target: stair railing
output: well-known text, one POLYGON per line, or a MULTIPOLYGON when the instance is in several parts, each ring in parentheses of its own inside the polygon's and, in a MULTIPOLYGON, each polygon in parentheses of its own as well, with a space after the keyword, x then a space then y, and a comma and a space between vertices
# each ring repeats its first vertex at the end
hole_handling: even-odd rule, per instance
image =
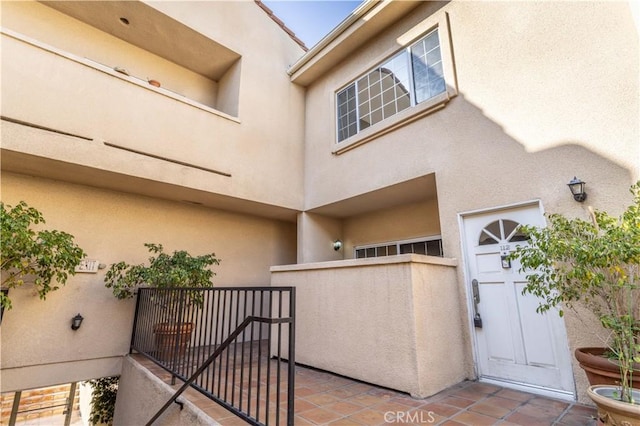
POLYGON ((198 391, 252 425, 279 425, 284 418, 287 425, 293 425, 294 409, 295 351, 295 287, 261 287, 209 289, 165 289, 143 288, 138 293, 131 349, 152 360, 184 383, 147 424, 153 424, 173 402, 183 405, 176 399, 190 387, 198 391), (194 297, 201 302, 196 304, 187 302, 194 297), (286 362, 286 374, 281 366, 286 362))

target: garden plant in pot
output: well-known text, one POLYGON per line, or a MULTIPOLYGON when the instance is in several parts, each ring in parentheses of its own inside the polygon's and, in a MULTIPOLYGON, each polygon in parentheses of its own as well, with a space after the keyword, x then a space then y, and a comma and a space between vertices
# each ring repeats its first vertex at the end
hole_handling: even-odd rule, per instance
POLYGON ((132 298, 138 288, 144 286, 162 289, 186 289, 179 292, 162 292, 156 299, 167 321, 156 323, 153 328, 156 339, 156 347, 158 358, 162 361, 174 360, 183 356, 188 345, 194 323, 176 320, 183 317, 181 310, 201 307, 203 303, 203 295, 198 289, 213 287, 212 278, 215 274, 209 267, 219 264, 220 260, 212 253, 199 256, 192 256, 186 251, 182 250, 167 254, 161 244, 144 243, 152 255, 149 259, 149 265, 131 265, 122 261, 111 265, 105 276, 105 286, 112 289, 114 295, 119 299, 132 298))
POLYGON ((591 211, 592 220, 570 219, 558 214, 548 214, 548 226, 543 228, 523 226, 523 231, 529 237, 528 244, 519 246, 510 256, 521 261, 521 270, 527 272, 527 284, 523 291, 538 296, 541 301, 537 311, 543 313, 557 306, 559 314, 563 316, 563 309, 574 309, 579 303, 595 314, 608 335, 604 339, 607 349, 607 358, 603 358, 603 362, 613 365, 619 372, 614 384, 589 386, 588 394, 598 407, 600 418, 606 424, 615 425, 619 424, 640 425, 640 391, 633 388, 635 374, 637 386, 640 377, 640 181, 631 187, 633 202, 618 218, 601 211, 591 211))
POLYGON ((57 290, 60 285, 64 285, 70 275, 75 275, 75 269, 81 262, 85 255, 84 251, 75 243, 72 235, 62 231, 38 229, 45 221, 42 213, 22 201, 13 207, 0 202, 0 229, 2 237, 2 244, 0 249, 1 277, 0 305, 3 312, 12 308, 9 290, 27 284, 32 284, 35 292, 43 301, 49 292, 57 290))

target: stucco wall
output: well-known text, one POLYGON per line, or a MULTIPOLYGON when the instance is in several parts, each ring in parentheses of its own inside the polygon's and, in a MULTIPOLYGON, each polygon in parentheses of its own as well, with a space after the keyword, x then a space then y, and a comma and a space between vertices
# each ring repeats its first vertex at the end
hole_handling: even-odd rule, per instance
POLYGON ((82 57, 89 58, 103 64, 125 68, 131 75, 144 79, 155 79, 172 90, 194 100, 215 108, 218 88, 217 82, 143 49, 63 14, 38 2, 28 1, 24 2, 8 2, 2 5, 3 23, 6 27, 47 43, 52 46, 82 57), (62 26, 66 31, 59 31, 62 26))
MULTIPOLYGON (((588 219, 588 205, 618 214, 629 201, 628 187, 640 177, 639 74, 638 33, 627 2, 524 2, 427 2, 349 54, 347 59, 318 78, 307 87, 306 168, 305 204, 313 209, 434 172, 436 176, 439 219, 445 254, 462 260, 458 273, 460 301, 468 371, 473 371, 473 356, 465 289, 468 280, 461 245, 459 213, 540 199, 545 210, 588 219), (448 22, 456 79, 447 81, 459 91, 442 109, 337 155, 331 153, 335 148, 335 92, 393 54, 424 31, 448 22), (565 184, 575 175, 587 182, 588 201, 583 205, 574 202, 565 184)), ((571 351, 579 344, 598 344, 598 339, 588 333, 580 322, 566 319, 571 351)), ((579 388, 583 386, 583 372, 574 367, 579 388)), ((335 49, 349 49, 352 45, 345 43, 335 49)))
MULTIPOLYGON (((179 185, 208 193, 220 194, 290 208, 302 208, 304 89, 291 83, 285 71, 287 66, 302 54, 302 49, 254 2, 154 2, 144 16, 166 22, 166 14, 179 22, 172 43, 186 51, 192 48, 184 34, 198 33, 236 53, 239 58, 217 82, 126 42, 37 2, 3 2, 3 28, 18 34, 18 38, 3 33, 3 89, 2 94, 3 116, 92 139, 59 143, 25 142, 28 135, 7 139, 4 149, 70 163, 56 166, 66 169, 74 165, 85 166, 84 174, 102 170, 179 185), (223 172, 231 176, 219 176, 138 156, 133 161, 131 153, 103 145, 104 141, 126 148, 199 167, 223 172), (136 80, 113 71, 114 66, 124 67, 141 80, 136 80), (147 77, 159 79, 164 86, 155 90, 144 81, 147 77), (216 108, 219 91, 221 112, 200 107, 200 103, 216 108)), ((207 54, 212 56, 211 66, 215 65, 216 50, 200 54, 203 63, 207 54)), ((47 177, 59 171, 40 169, 36 172, 47 177)), ((135 2, 131 2, 132 8, 141 9, 135 2)), ((96 14, 103 9, 96 6, 96 14)))
POLYGON ((344 219, 344 255, 347 259, 355 257, 354 252, 355 246, 410 239, 419 237, 436 236, 440 234, 440 228, 437 201, 436 199, 418 203, 405 205, 364 214, 344 219))
MULTIPOLYGON (((270 280, 269 268, 273 265, 295 262, 296 236, 294 224, 229 213, 181 203, 176 203, 32 177, 2 173, 2 201, 12 206, 23 200, 42 212, 47 222, 46 228, 66 231, 75 236, 75 240, 87 253, 88 259, 96 259, 107 265, 123 260, 132 263, 143 263, 150 257, 143 244, 147 242, 162 243, 167 251, 184 249, 195 255, 213 251, 222 262, 215 270, 214 284, 221 286, 268 285, 270 280)), ((37 298, 28 284, 9 293, 15 307, 4 314, 2 325, 2 392, 119 374, 122 356, 128 352, 135 304, 133 300, 121 301, 114 298, 103 282, 106 270, 101 270, 96 274, 76 274, 60 290, 50 293, 44 302, 37 298), (85 319, 80 330, 70 330, 70 319, 80 312, 85 319)))
POLYGON ((467 373, 464 367, 460 318, 449 315, 459 310, 458 297, 451 287, 455 287, 455 260, 413 255, 400 255, 382 259, 352 260, 273 267, 271 285, 292 285, 296 287, 296 362, 340 374, 367 382, 407 392, 416 397, 426 397, 464 379, 467 373))
MULTIPOLYGON (((163 382, 130 357, 124 357, 122 373, 120 378, 113 421, 113 426, 141 425, 146 424, 173 395, 175 389, 163 382)), ((205 425, 220 425, 187 399, 183 397, 179 399, 184 405, 182 409, 177 404, 173 404, 153 423, 157 425, 177 426, 182 425, 188 426, 205 425)))
POLYGON ((538 197, 553 201, 554 206, 568 198, 565 184, 575 173, 588 183, 597 200, 619 206, 618 195, 627 191, 627 184, 639 176, 638 79, 638 38, 627 3, 587 3, 555 2, 552 7, 543 1, 520 4, 505 2, 451 2, 446 4, 426 3, 355 52, 345 61, 308 87, 306 141, 307 152, 306 193, 307 205, 311 208, 436 171, 440 198, 454 201, 459 211, 538 197), (332 155, 331 150, 335 145, 335 116, 333 95, 336 91, 399 49, 416 27, 427 29, 443 20, 444 12, 448 14, 459 95, 451 100, 444 109, 340 155, 332 155))

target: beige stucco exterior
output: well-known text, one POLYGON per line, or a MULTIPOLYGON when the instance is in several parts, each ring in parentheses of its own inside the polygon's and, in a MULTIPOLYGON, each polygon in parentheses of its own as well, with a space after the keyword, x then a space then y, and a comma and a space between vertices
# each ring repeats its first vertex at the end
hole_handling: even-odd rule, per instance
MULTIPOLYGON (((121 425, 146 424, 173 395, 176 386, 172 387, 161 380, 135 360, 128 356, 123 359, 122 374, 118 389, 116 405, 112 424, 121 425)), ((182 425, 195 426, 205 425, 216 426, 220 424, 201 410, 187 398, 181 398, 182 407, 172 404, 153 424, 172 426, 182 425)))
POLYGON ((296 308, 298 313, 296 323, 296 362, 408 393, 417 398, 424 398, 465 379, 463 339, 458 331, 462 326, 461 317, 450 313, 461 311, 456 291, 455 260, 407 254, 378 259, 357 259, 272 268, 272 285, 294 285, 296 289, 296 308))
MULTIPOLYGON (((315 222, 335 220, 334 228, 344 231, 336 237, 348 242, 359 236, 357 245, 377 243, 379 234, 389 229, 398 239, 436 234, 442 235, 445 256, 462 260, 457 271, 462 320, 467 326, 459 330, 466 342, 466 372, 471 379, 474 375, 474 355, 469 323, 467 286, 471 279, 467 274, 461 242, 460 214, 538 199, 546 211, 588 218, 588 205, 618 213, 629 202, 628 187, 640 177, 640 135, 638 121, 638 33, 629 2, 602 3, 544 2, 461 2, 423 3, 407 11, 403 19, 386 21, 373 9, 360 18, 380 27, 378 35, 367 43, 346 42, 345 32, 355 41, 364 30, 356 24, 335 37, 316 57, 302 58, 292 73, 292 81, 307 84, 305 207, 320 216, 315 222), (450 52, 454 78, 447 79, 449 99, 441 101, 441 108, 417 119, 401 114, 379 123, 340 144, 353 145, 351 149, 336 148, 336 129, 324 123, 335 121, 334 93, 436 25, 450 39, 450 52), (587 181, 589 198, 585 204, 575 203, 565 185, 575 175, 587 181), (415 220, 417 209, 427 203, 437 206, 437 220, 426 214, 415 220), (397 211, 399 217, 377 223, 359 219, 377 217, 380 211, 397 211), (436 178, 416 188, 416 180, 432 175, 436 178), (331 67, 331 57, 340 57, 340 66, 331 67)), ((570 315, 566 322, 571 353, 578 346, 601 343, 580 320, 570 315)), ((305 261, 317 262, 332 259, 327 240, 317 242, 318 251, 304 246, 305 253, 316 253, 305 261)), ((574 364, 574 373, 580 401, 586 402, 584 373, 574 364)), ((305 240, 306 227, 298 225, 298 240, 305 240)), ((345 250, 345 258, 353 257, 353 250, 345 250)))
MULTIPOLYGON (((400 1, 366 2, 315 47, 305 51, 254 2, 24 2, 2 2, 2 201, 13 206, 22 199, 43 212, 49 227, 70 232, 91 258, 107 265, 117 261, 142 262, 147 256, 142 243, 153 242, 195 253, 213 251, 222 259, 215 282, 224 285, 295 285, 298 289, 298 360, 302 363, 425 397, 459 380, 476 378, 466 258, 462 245, 462 217, 467 213, 538 200, 545 211, 588 218, 588 206, 617 213, 629 202, 628 186, 640 178, 639 30, 628 2, 416 2, 400 1), (446 91, 435 98, 408 109, 336 144, 336 92, 437 26, 440 36, 446 91), (439 263, 422 256, 371 261, 355 260, 354 247, 426 237, 441 237, 445 259, 439 263), (588 202, 577 204, 565 185, 575 175, 587 182, 588 202), (366 314, 372 317, 358 329, 338 326, 366 314), (432 366, 443 357, 450 361, 439 377, 432 376, 432 366), (437 311, 428 303, 435 296, 444 301, 437 311), (381 351, 379 360, 365 356, 372 349, 381 351), (160 89, 147 84, 148 77, 161 81, 160 89)), ((28 285, 10 292, 15 307, 2 320, 2 392, 118 374, 128 351, 134 301, 117 301, 103 285, 104 269, 94 274, 78 274, 43 302, 32 295, 28 285), (73 333, 68 323, 78 311, 86 318, 81 329, 73 333)), ((566 317, 569 348, 599 343, 578 318, 566 317)), ((578 400, 584 402, 585 374, 574 364, 578 400)))
MULTIPOLYGON (((166 198, 172 191, 174 199, 201 203, 205 205, 256 212, 284 217, 302 206, 302 174, 304 89, 292 84, 283 70, 304 52, 254 3, 242 2, 234 6, 222 2, 214 8, 204 2, 154 3, 155 8, 179 8, 170 19, 152 6, 136 2, 129 8, 118 2, 103 2, 105 19, 117 20, 120 12, 132 22, 127 29, 117 21, 114 29, 99 21, 105 30, 91 26, 37 2, 3 2, 2 57, 22 59, 3 61, 2 116, 79 136, 65 139, 64 143, 47 143, 47 136, 30 137, 8 131, 3 136, 3 168, 96 186, 102 186, 166 198), (142 21, 172 26, 158 37, 170 38, 174 48, 163 57, 153 53, 153 45, 140 47, 117 37, 136 38, 128 33, 147 29, 142 21), (217 59, 220 43, 237 57, 223 75, 203 76, 200 68, 213 68, 216 64, 207 65, 209 55, 217 59), (195 64, 173 57, 176 46, 190 46, 202 38, 209 40, 201 52, 188 50, 201 62, 195 64), (215 101, 207 102, 202 96, 221 97, 227 83, 236 85, 235 106, 218 108, 215 101), (43 163, 25 169, 24 155, 37 156, 43 163), (255 31, 263 31, 271 37, 237 38, 234 31, 249 35, 255 31), (157 89, 146 83, 146 77, 161 80, 162 87, 157 89), (285 110, 271 108, 272 99, 279 99, 285 110), (114 71, 115 67, 126 68, 130 76, 114 71), (158 157, 174 162, 158 163, 158 157), (209 32, 227 28, 220 34, 209 32), (131 150, 148 155, 132 155, 131 150)), ((81 14, 85 8, 81 2, 76 4, 81 14)), ((147 34, 143 42, 152 42, 147 34)))
MULTIPOLYGON (((214 253, 222 261, 215 271, 214 284, 235 286, 268 285, 270 278, 269 268, 273 265, 291 263, 295 258, 295 225, 291 223, 209 209, 192 205, 122 193, 52 180, 9 173, 2 173, 2 197, 4 204, 15 205, 28 194, 29 203, 43 212, 48 228, 66 230, 73 233, 75 240, 87 253, 89 258, 107 265, 123 260, 135 264, 145 262, 149 255, 143 244, 147 242, 162 243, 168 251, 184 249, 194 254, 214 253), (250 261, 251 268, 244 267, 250 261)), ((17 390, 119 374, 122 356, 129 351, 135 304, 134 300, 117 300, 104 285, 105 268, 94 274, 77 274, 60 290, 50 293, 44 302, 38 299, 30 285, 9 291, 14 308, 5 313, 2 323, 2 391, 17 390), (79 312, 85 318, 79 331, 70 330, 70 319, 79 312)))
MULTIPOLYGON (((82 2, 74 3, 77 9, 65 10, 66 4, 53 4, 75 18, 38 2, 2 2, 2 201, 10 206, 24 200, 44 213, 47 227, 70 232, 90 257, 107 266, 121 260, 139 264, 148 258, 144 242, 159 242, 169 250, 185 249, 194 254, 213 252, 223 261, 216 269, 218 285, 269 285, 271 265, 295 262, 296 245, 295 214, 302 207, 302 118, 304 89, 291 84, 283 70, 304 51, 254 3, 222 4, 191 3, 157 4, 106 2, 87 12, 82 2), (254 39, 236 37, 234 31, 261 32, 267 36, 254 39), (269 107, 273 97, 283 100, 282 115, 269 107), (161 28, 154 42, 143 22, 161 28), (146 77, 158 79, 163 85, 159 90, 147 84, 146 77), (204 49, 181 53, 176 46, 204 49), (130 22, 128 29, 117 19, 125 15, 130 22), (130 76, 114 71, 114 66, 125 68, 130 76), (208 52, 219 64, 206 58, 208 52)), ((105 268, 94 274, 77 274, 67 285, 40 302, 27 285, 10 291, 14 309, 5 313, 2 324, 2 392, 119 374, 123 355, 128 352, 135 302, 116 300, 103 285, 105 268), (69 329, 70 318, 79 312, 86 318, 77 333, 69 329)))

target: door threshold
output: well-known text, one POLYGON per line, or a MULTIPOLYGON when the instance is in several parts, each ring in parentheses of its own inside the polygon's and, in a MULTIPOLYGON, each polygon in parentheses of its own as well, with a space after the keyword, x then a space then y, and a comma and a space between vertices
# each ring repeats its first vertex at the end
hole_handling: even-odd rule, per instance
POLYGON ((482 377, 477 380, 483 383, 491 384, 506 388, 543 396, 562 400, 564 401, 573 402, 577 401, 575 393, 567 391, 546 388, 538 386, 501 380, 487 377, 482 377))

